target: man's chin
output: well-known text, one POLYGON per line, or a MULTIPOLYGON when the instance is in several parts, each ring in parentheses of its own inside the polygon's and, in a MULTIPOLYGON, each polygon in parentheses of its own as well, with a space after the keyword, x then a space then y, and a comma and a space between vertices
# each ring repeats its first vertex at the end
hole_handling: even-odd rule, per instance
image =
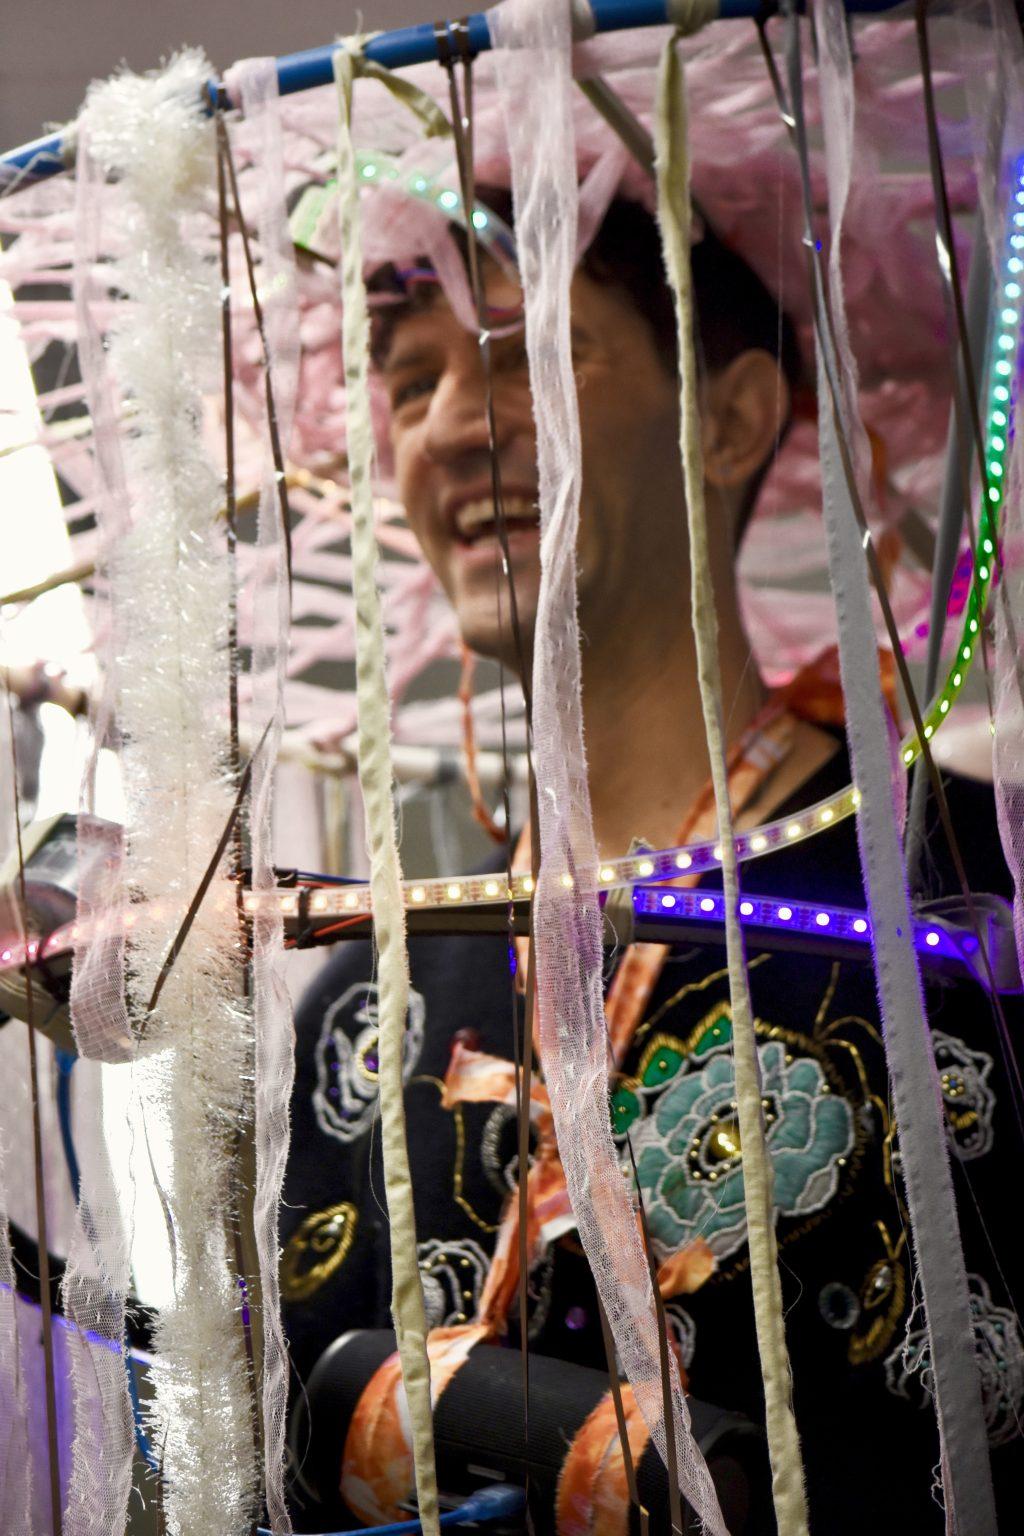
POLYGON ((533 602, 524 607, 521 597, 517 604, 517 625, 513 625, 509 602, 503 600, 500 620, 495 602, 485 608, 482 604, 470 603, 458 605, 456 611, 462 640, 469 649, 479 656, 497 661, 518 674, 520 670, 521 653, 527 665, 531 654, 536 613, 533 602))

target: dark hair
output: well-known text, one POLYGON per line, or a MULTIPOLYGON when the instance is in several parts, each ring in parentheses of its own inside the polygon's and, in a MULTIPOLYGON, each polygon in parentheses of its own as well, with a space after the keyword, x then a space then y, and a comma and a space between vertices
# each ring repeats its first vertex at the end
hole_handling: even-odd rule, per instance
MULTIPOLYGON (((751 266, 719 239, 705 221, 703 237, 694 246, 691 255, 699 366, 710 375, 722 370, 746 350, 761 349, 776 357, 792 398, 801 384, 802 362, 795 327, 751 266)), ((665 277, 660 233, 654 217, 639 203, 618 198, 612 200, 598 231, 581 259, 581 269, 594 281, 619 286, 650 325, 658 356, 673 376, 677 367, 676 325, 672 294, 665 277)), ((371 291, 406 291, 411 308, 434 301, 432 293, 418 284, 406 288, 395 267, 380 267, 367 284, 371 291)), ((386 306, 376 312, 371 350, 378 365, 386 355, 393 324, 402 307, 386 306)), ((511 226, 513 200, 507 188, 479 187, 478 200, 511 226)), ((748 484, 736 536, 737 546, 750 518, 768 463, 748 484)), ((454 229, 456 243, 465 252, 465 231, 454 229)))

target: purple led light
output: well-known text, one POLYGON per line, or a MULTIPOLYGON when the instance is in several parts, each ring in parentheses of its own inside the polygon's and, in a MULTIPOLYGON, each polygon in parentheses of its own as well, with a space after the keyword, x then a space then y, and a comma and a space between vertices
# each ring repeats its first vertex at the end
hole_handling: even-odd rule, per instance
POLYGON ((700 910, 706 913, 712 913, 715 909, 715 902, 711 897, 706 897, 700 900, 700 910))
POLYGON ((674 908, 676 905, 676 899, 673 895, 667 894, 661 898, 661 904, 663 908, 670 909, 674 908))
POLYGON ((819 911, 815 917, 816 924, 821 927, 826 927, 830 925, 831 917, 827 912, 819 911))
POLYGON ((791 920, 793 915, 791 907, 786 906, 780 906, 777 915, 780 921, 787 922, 791 920))

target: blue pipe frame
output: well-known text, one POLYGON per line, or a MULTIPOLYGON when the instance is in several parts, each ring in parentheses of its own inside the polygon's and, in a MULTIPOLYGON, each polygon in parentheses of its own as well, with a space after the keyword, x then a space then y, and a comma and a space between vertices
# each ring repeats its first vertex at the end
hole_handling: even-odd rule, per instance
MULTIPOLYGON (((44 180, 69 170, 74 162, 75 144, 73 124, 0 155, 0 193, 16 185, 44 180)), ((391 70, 438 59, 438 40, 435 24, 427 23, 383 32, 366 40, 365 57, 391 70)), ((671 0, 589 0, 597 33, 667 24, 671 0)), ((330 83, 333 77, 332 60, 336 43, 279 57, 277 64, 279 92, 288 95, 330 83)), ((760 0, 719 0, 719 19, 755 19, 776 8, 760 0)), ((465 19, 469 45, 474 54, 491 50, 491 41, 486 13, 476 13, 465 19)), ((852 15, 879 15, 895 9, 903 0, 846 0, 846 10, 852 15)), ((211 111, 221 97, 221 82, 212 79, 205 87, 211 111)))

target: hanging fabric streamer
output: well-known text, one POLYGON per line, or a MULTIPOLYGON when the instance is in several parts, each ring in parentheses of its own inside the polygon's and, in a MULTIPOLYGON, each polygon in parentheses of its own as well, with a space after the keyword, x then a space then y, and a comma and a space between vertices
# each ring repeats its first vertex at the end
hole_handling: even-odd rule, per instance
POLYGON ((718 648, 718 634, 705 502, 698 386, 692 310, 691 214, 684 69, 673 37, 666 46, 659 75, 656 117, 656 165, 659 217, 668 276, 674 293, 679 345, 681 444, 690 547, 693 624, 701 698, 717 812, 726 918, 725 927, 733 1038, 736 1101, 743 1158, 743 1187, 756 1327, 765 1392, 766 1420, 777 1524, 781 1536, 806 1536, 808 1522, 801 1457, 792 1400, 792 1389, 775 1234, 774 1182, 762 1109, 762 1085, 742 933, 738 916, 739 888, 730 798, 718 648))
MULTIPOLYGON (((98 721, 98 743, 106 744, 117 719, 126 811, 123 849, 112 843, 101 876, 82 890, 87 915, 114 915, 128 938, 86 947, 76 972, 72 1009, 81 1049, 109 1005, 123 1037, 144 1047, 133 1069, 151 1140, 168 1151, 161 1178, 173 1260, 173 1302, 156 1318, 153 1429, 163 1468, 165 1517, 173 1536, 248 1532, 255 1510, 257 1483, 251 1390, 229 1231, 235 1207, 233 1151, 243 1130, 241 1084, 252 1063, 251 1010, 242 995, 244 954, 230 939, 234 892, 222 860, 169 971, 169 950, 222 837, 234 796, 226 756, 228 570, 223 527, 219 526, 220 478, 200 439, 203 396, 216 388, 219 303, 216 269, 192 234, 214 184, 214 131, 201 106, 208 61, 190 52, 149 78, 123 74, 90 92, 85 113, 86 177, 117 176, 125 238, 106 271, 88 270, 91 206, 84 208, 83 306, 101 279, 122 296, 109 342, 109 378, 94 349, 83 354, 83 371, 96 407, 111 623, 106 689, 98 721), (125 399, 133 408, 133 431, 120 458, 112 425, 125 399)), ((110 1379, 97 1396, 89 1342, 77 1348, 75 1453, 68 1528, 104 1536, 123 1530, 130 1483, 132 1422, 121 1352, 128 1252, 119 1217, 106 1207, 109 1179, 99 1157, 84 1159, 79 1243, 64 1290, 74 1320, 115 1343, 110 1379)))
MULTIPOLYGON (((856 369, 843 310, 841 236, 850 175, 853 100, 848 88, 850 61, 842 6, 818 7, 820 47, 831 56, 821 84, 826 96, 831 85, 843 94, 824 112, 832 253, 828 309, 818 262, 813 263, 823 507, 831 581, 837 607, 841 668, 851 762, 860 797, 857 821, 862 866, 869 903, 879 998, 896 1121, 900 1130, 901 1166, 928 1329, 948 1528, 959 1536, 992 1536, 996 1523, 964 1255, 960 1241, 941 1095, 924 1006, 891 780, 887 732, 864 551, 871 534, 858 520, 859 470, 867 457, 863 445, 844 456, 843 444, 862 431, 855 415, 856 369)), ((806 237, 813 244, 803 109, 799 17, 787 3, 787 55, 790 98, 804 174, 806 237)))
POLYGON ((381 1135, 387 1203, 391 1229, 392 1309, 410 1421, 419 1510, 425 1536, 436 1536, 439 1526, 425 1307, 417 1256, 415 1222, 403 1100, 403 1063, 409 980, 401 874, 396 837, 388 693, 385 673, 383 623, 376 581, 377 551, 372 487, 373 443, 369 388, 369 318, 363 274, 358 182, 351 128, 353 83, 358 69, 349 46, 341 46, 333 57, 339 100, 338 173, 348 464, 352 493, 353 586, 357 608, 356 690, 359 719, 359 781, 365 805, 379 983, 378 1016, 381 1135))
MULTIPOLYGON (((259 1325, 262 1329, 262 1411, 264 1490, 270 1524, 277 1536, 291 1531, 284 1490, 284 1461, 288 1395, 287 1349, 281 1326, 278 1275, 278 1213, 289 1143, 289 1104, 294 1074, 294 1031, 291 1004, 282 972, 283 926, 279 908, 262 904, 252 918, 255 1182, 253 1216, 259 1271, 259 1325)), ((251 884, 254 891, 271 889, 276 882, 272 851, 275 769, 284 720, 284 684, 290 616, 286 541, 279 483, 271 443, 271 422, 263 423, 263 451, 253 582, 246 594, 252 662, 241 706, 249 742, 263 742, 252 769, 249 825, 251 884)), ((271 383, 267 406, 274 412, 273 430, 282 453, 287 454, 298 374, 298 322, 293 251, 289 230, 276 63, 272 57, 245 61, 229 73, 229 88, 238 92, 258 173, 259 200, 255 209, 263 331, 271 383)))
MULTIPOLYGON (((609 1059, 602 1000, 602 926, 596 891, 598 860, 592 824, 583 735, 579 625, 576 600, 576 548, 581 474, 579 422, 570 341, 570 286, 576 251, 576 159, 571 108, 570 7, 536 0, 508 0, 489 14, 498 84, 503 98, 510 154, 537 448, 541 517, 541 571, 533 670, 533 729, 541 859, 533 919, 541 1057, 572 1208, 623 1366, 660 1454, 669 1465, 658 1327, 648 1267, 632 1204, 615 1154, 607 1098, 609 1059)), ((673 1358, 669 1364, 679 1487, 711 1533, 725 1530, 711 1478, 692 1434, 673 1358)))

